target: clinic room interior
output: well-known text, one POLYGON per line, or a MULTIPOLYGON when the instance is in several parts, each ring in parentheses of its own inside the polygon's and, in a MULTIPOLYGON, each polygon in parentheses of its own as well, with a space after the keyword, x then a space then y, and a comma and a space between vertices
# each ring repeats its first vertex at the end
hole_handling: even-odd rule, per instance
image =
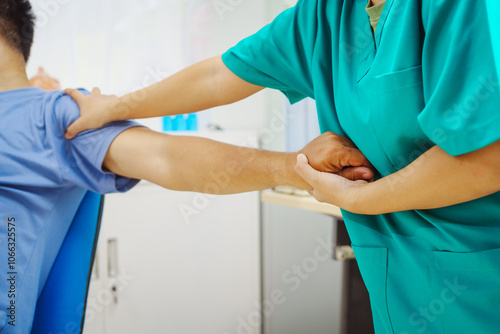
MULTIPOLYGON (((49 227, 38 231, 30 249, 42 269, 24 266, 24 216, 10 206, 28 186, 11 184, 0 176, 0 199, 6 200, 5 226, 9 234, 8 248, 0 241, 2 260, 12 268, 0 273, 7 276, 9 294, 1 292, 0 333, 167 334, 345 334, 473 333, 487 334, 500 323, 500 272, 498 236, 500 160, 483 158, 500 150, 494 128, 500 125, 486 110, 493 98, 500 98, 498 80, 500 64, 498 48, 484 48, 484 62, 497 64, 496 71, 472 66, 445 65, 428 59, 447 49, 432 39, 439 29, 425 20, 427 1, 374 0, 30 0, 35 18, 33 45, 25 68, 31 87, 18 90, 47 102, 54 101, 54 116, 66 121, 58 134, 41 136, 54 143, 44 154, 32 153, 34 161, 48 155, 51 162, 31 164, 43 174, 55 163, 59 150, 72 158, 57 159, 65 185, 73 182, 81 189, 66 188, 59 197, 79 197, 70 219, 49 233, 49 227), (445 86, 458 82, 447 70, 471 71, 470 86, 462 85, 453 90, 464 99, 462 111, 449 110, 438 124, 431 112, 444 104, 445 86), (311 28, 337 24, 323 9, 338 15, 340 49, 328 50, 317 40, 332 33, 318 30, 315 44, 304 38, 311 28), (465 181, 458 185, 436 172, 444 162, 457 181, 461 168, 468 168, 468 175, 484 175, 488 190, 465 181), (212 94, 200 91, 198 75, 222 68, 212 94), (383 108, 405 108, 413 119, 383 113, 383 108), (472 123, 477 141, 454 134, 472 123), (296 45, 290 50, 280 49, 293 34, 296 45), (406 50, 422 50, 424 55, 399 57, 406 50), (362 117, 362 107, 381 113, 362 117), (454 196, 439 196, 439 189, 447 188, 454 196), (423 6, 422 14, 412 16, 413 7, 423 6), (473 161, 475 156, 490 162, 484 166, 473 161), (437 187, 428 194, 421 190, 433 183, 437 187), (296 58, 312 65, 294 67, 296 58), (428 70, 440 68, 440 81, 428 70), (326 77, 333 86, 319 87, 326 77), (134 116, 116 116, 121 109, 134 116), (209 96, 226 89, 224 97, 209 96), (99 161, 96 172, 87 166, 99 161), (467 231, 476 221, 479 230, 467 231), (416 32, 407 27, 423 24, 416 32), (349 30, 356 20, 363 24, 349 30), (326 64, 318 54, 327 53, 326 64), (481 304, 473 296, 485 296, 481 304)), ((457 10, 449 10, 459 21, 469 1, 458 0, 457 10)), ((495 9, 482 0, 471 16, 495 9)), ((52 130, 38 121, 26 134, 52 130)), ((70 209, 72 201, 58 199, 55 207, 70 209)), ((437 3, 428 20, 444 11, 437 3)), ((0 148, 2 159, 18 155, 0 148)), ((472 19, 466 25, 487 29, 472 19)), ((490 40, 500 42, 499 29, 490 40)), ((0 110, 6 102, 0 90, 0 110)), ((458 51, 462 43, 452 38, 458 51)), ((10 142, 0 134, 0 144, 10 142)), ((453 59, 453 51, 442 59, 453 59)))

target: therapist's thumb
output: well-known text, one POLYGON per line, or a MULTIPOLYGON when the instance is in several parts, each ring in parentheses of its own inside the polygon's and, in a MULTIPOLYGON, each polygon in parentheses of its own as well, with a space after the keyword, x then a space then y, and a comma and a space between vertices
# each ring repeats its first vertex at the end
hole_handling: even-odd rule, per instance
POLYGON ((312 186, 314 187, 315 184, 317 184, 319 178, 321 173, 310 166, 310 165, 307 158, 304 154, 299 154, 297 157, 297 162, 295 168, 295 170, 299 176, 300 176, 308 183, 312 186))
POLYGON ((346 167, 339 172, 338 175, 348 179, 352 181, 362 180, 369 181, 373 179, 374 178, 374 174, 372 170, 370 168, 366 167, 346 167))
POLYGON ((79 118, 69 126, 65 134, 65 138, 70 140, 75 138, 79 133, 84 131, 85 129, 85 127, 83 125, 83 121, 79 118))

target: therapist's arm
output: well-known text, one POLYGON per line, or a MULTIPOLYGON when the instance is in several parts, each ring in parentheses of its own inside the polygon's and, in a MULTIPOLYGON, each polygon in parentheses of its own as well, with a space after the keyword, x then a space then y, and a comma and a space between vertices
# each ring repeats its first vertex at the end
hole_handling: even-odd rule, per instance
POLYGON ((90 96, 85 96, 77 90, 73 89, 64 90, 79 104, 81 111, 81 117, 68 128, 66 138, 71 139, 84 130, 99 128, 110 122, 128 119, 137 119, 191 113, 233 103, 252 95, 264 88, 247 82, 237 76, 226 67, 222 60, 221 56, 216 56, 193 65, 153 85, 120 97, 100 95, 99 90, 94 90, 90 96))
POLYGON ((500 141, 479 150, 459 156, 451 156, 436 145, 405 168, 395 173, 371 183, 360 181, 353 182, 339 177, 335 175, 322 173, 314 169, 308 164, 306 156, 300 155, 297 160, 296 170, 311 186, 310 193, 320 201, 336 205, 354 213, 373 215, 408 210, 418 210, 440 208, 471 201, 500 191, 500 141))
MULTIPOLYGON (((136 127, 125 131, 116 137, 109 148, 103 164, 104 168, 116 174, 131 178, 144 179, 169 189, 183 191, 191 191, 215 194, 228 194, 266 189, 281 185, 286 185, 304 188, 309 186, 294 170, 297 153, 282 153, 239 147, 197 137, 165 135, 145 128, 136 127)), ((363 155, 346 139, 331 133, 326 133, 309 143, 301 152, 307 154, 316 167, 329 172, 333 172, 351 179, 373 179, 372 167, 363 155)))

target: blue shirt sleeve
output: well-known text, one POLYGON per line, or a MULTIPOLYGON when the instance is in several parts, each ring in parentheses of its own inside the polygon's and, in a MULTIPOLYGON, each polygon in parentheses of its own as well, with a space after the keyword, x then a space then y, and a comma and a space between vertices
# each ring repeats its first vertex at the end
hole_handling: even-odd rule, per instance
POLYGON ((448 153, 454 156, 474 151, 500 140, 500 91, 499 87, 500 65, 500 5, 498 1, 483 0, 471 1, 437 0, 425 0, 422 4, 422 18, 426 35, 423 48, 422 62, 424 85, 424 95, 426 106, 418 118, 421 128, 430 139, 448 153))
POLYGON ((63 183, 75 185, 103 194, 107 193, 127 191, 137 184, 140 180, 129 179, 112 173, 108 171, 103 170, 102 164, 109 148, 114 139, 122 132, 133 127, 141 126, 139 124, 131 121, 125 121, 112 123, 100 129, 88 131, 82 133, 72 140, 65 140, 64 134, 68 126, 79 117, 79 109, 76 103, 67 95, 62 95, 55 103, 55 112, 52 116, 55 123, 55 131, 53 140, 62 142, 62 145, 54 145, 58 151, 57 155, 63 183))
POLYGON ((300 0, 296 6, 281 13, 274 21, 255 34, 245 39, 222 55, 222 60, 231 71, 244 80, 256 85, 280 90, 286 95, 292 104, 301 100, 306 97, 314 98, 314 93, 311 66, 313 59, 318 24, 317 19, 318 1, 308 0, 300 0))

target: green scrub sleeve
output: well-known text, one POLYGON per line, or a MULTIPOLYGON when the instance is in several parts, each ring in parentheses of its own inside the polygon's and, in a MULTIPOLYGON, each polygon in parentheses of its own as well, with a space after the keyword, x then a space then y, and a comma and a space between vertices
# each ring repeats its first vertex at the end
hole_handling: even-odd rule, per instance
POLYGON ((317 30, 317 1, 302 0, 294 7, 284 11, 271 23, 253 35, 243 40, 223 54, 222 59, 224 63, 231 71, 244 80, 253 84, 279 90, 285 94, 292 104, 308 97, 314 98, 314 93, 311 66, 317 30))
POLYGON ((423 71, 425 107, 419 116, 418 121, 425 134, 435 143, 452 156, 468 153, 482 148, 500 140, 500 90, 499 86, 500 68, 500 2, 487 0, 466 1, 446 0, 423 0, 422 5, 423 26, 426 33, 423 47, 422 64, 423 71))

